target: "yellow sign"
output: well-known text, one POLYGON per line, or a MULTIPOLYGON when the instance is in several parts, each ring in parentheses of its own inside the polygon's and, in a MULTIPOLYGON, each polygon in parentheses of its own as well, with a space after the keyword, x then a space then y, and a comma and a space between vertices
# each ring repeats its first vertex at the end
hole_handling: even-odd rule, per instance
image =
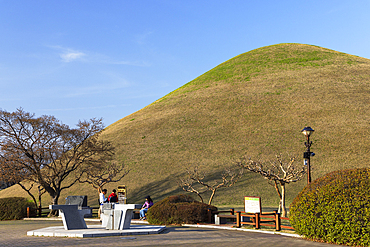
POLYGON ((122 186, 118 186, 117 195, 118 193, 118 203, 121 204, 126 204, 127 198, 127 190, 125 185, 120 185, 122 186))

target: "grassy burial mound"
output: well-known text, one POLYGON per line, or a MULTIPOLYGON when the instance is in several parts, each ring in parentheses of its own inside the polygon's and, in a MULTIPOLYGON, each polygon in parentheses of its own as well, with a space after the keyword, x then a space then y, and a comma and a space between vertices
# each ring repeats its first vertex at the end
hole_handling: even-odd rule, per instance
MULTIPOLYGON (((311 159, 313 180, 333 170, 368 166, 370 155, 367 149, 370 112, 369 106, 370 76, 370 60, 315 46, 298 44, 280 44, 260 48, 237 56, 223 63, 139 111, 132 114, 107 127, 102 136, 114 143, 117 148, 117 160, 124 162, 131 171, 120 183, 107 185, 108 190, 124 183, 128 189, 128 202, 133 203, 143 202, 146 195, 150 195, 156 201, 183 191, 177 185, 178 177, 184 175, 185 169, 197 166, 208 173, 207 178, 214 179, 218 177, 221 170, 245 154, 255 158, 273 159, 277 153, 287 153, 299 157, 298 161, 303 163, 304 137, 300 132, 307 125, 316 130, 312 137, 313 145, 311 149, 317 155, 311 159)), ((276 206, 279 201, 274 188, 256 174, 248 173, 234 187, 219 190, 213 202, 217 205, 243 205, 243 196, 261 196, 263 206, 276 206)), ((305 180, 287 187, 288 205, 306 184, 305 180)), ((91 195, 96 202, 96 192, 86 185, 72 188, 70 193, 91 195)))
MULTIPOLYGON (((253 157, 262 156, 269 158, 280 152, 286 152, 301 157, 304 150, 304 137, 300 132, 307 124, 317 130, 312 137, 313 143, 312 150, 317 153, 312 162, 314 179, 330 171, 346 168, 366 166, 369 154, 366 149, 368 127, 370 114, 368 104, 369 96, 370 60, 314 46, 297 44, 281 44, 261 48, 240 55, 225 62, 143 109, 117 122, 106 129, 105 137, 115 142, 119 150, 120 159, 125 160, 132 170, 125 180, 139 197, 148 194, 161 198, 178 191, 176 184, 176 177, 182 174, 186 168, 198 164, 215 176, 221 168, 246 153, 253 157)), ((263 180, 254 174, 247 174, 244 180, 228 190, 221 190, 214 200, 216 204, 241 203, 244 195, 263 195, 262 202, 277 199, 272 188, 263 180)), ((292 199, 304 185, 305 181, 297 186, 287 186, 292 199)))

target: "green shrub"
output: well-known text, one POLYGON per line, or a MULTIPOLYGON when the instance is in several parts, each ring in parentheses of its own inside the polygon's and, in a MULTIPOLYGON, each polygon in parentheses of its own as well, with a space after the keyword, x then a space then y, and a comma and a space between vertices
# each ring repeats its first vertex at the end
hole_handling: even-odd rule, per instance
MULTIPOLYGON (((29 201, 25 198, 21 197, 12 197, 8 198, 0 198, 0 220, 18 220, 23 218, 27 216, 27 207, 29 207, 33 209, 35 208, 34 203, 29 201)), ((35 210, 31 210, 32 213, 35 210)))
POLYGON ((330 243, 360 246, 370 246, 370 169, 364 168, 362 169, 340 170, 328 174, 316 180, 305 187, 294 200, 290 207, 290 221, 296 232, 310 239, 317 240, 322 240, 330 243))
POLYGON ((176 195, 174 196, 170 196, 155 204, 148 210, 147 217, 149 223, 154 224, 168 225, 171 224, 184 224, 182 223, 193 224, 203 222, 207 222, 208 218, 208 214, 207 213, 209 208, 213 211, 217 210, 217 208, 213 206, 203 203, 199 202, 195 200, 191 197, 186 195, 176 195))

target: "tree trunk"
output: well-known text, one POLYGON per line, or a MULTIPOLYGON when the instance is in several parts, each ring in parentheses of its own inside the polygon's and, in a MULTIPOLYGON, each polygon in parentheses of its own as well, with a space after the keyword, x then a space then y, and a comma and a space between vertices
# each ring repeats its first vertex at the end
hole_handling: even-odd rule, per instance
MULTIPOLYGON (((58 205, 58 200, 60 196, 60 192, 58 193, 54 193, 53 195, 49 195, 51 196, 51 204, 54 205, 58 205)), ((53 217, 58 216, 58 212, 59 214, 58 210, 50 210, 50 212, 48 216, 51 217, 53 217)))
POLYGON ((278 194, 280 200, 279 201, 278 213, 281 213, 282 211, 282 193, 280 191, 276 180, 274 180, 274 186, 278 194))
POLYGON ((41 191, 41 187, 39 184, 38 189, 38 194, 39 204, 39 208, 43 207, 42 206, 41 199, 42 201, 42 195, 43 193, 41 191))
POLYGON ((282 217, 287 217, 287 212, 285 204, 285 183, 281 183, 281 192, 282 198, 281 196, 281 201, 280 205, 281 203, 282 213, 282 217))
POLYGON ((59 195, 60 197, 59 193, 57 194, 53 197, 52 198, 52 205, 58 205, 59 195))
POLYGON ((216 190, 213 190, 209 200, 209 203, 207 204, 211 205, 213 198, 216 192, 216 190))

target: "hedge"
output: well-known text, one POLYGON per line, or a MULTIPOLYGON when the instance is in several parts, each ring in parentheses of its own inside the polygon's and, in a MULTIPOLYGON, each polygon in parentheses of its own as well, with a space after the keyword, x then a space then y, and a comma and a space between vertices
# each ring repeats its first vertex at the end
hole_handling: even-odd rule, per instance
MULTIPOLYGON (((33 209, 35 208, 34 203, 30 201, 29 202, 27 198, 19 197, 12 197, 8 198, 0 198, 0 220, 18 220, 23 218, 27 216, 27 207, 29 207, 33 209)), ((31 210, 32 213, 35 210, 31 210)))
POLYGON ((154 204, 148 211, 147 215, 147 219, 150 224, 170 225, 171 224, 181 224, 185 223, 190 224, 194 224, 202 222, 207 222, 208 218, 208 209, 212 209, 210 210, 215 211, 218 209, 216 207, 203 203, 199 202, 195 200, 191 197, 186 195, 174 195, 166 198, 159 202, 154 204))
POLYGON ((290 221, 296 232, 310 239, 323 241, 331 243, 361 246, 370 246, 370 168, 363 168, 361 169, 352 169, 336 171, 328 174, 316 180, 305 187, 294 200, 290 207, 290 221))

